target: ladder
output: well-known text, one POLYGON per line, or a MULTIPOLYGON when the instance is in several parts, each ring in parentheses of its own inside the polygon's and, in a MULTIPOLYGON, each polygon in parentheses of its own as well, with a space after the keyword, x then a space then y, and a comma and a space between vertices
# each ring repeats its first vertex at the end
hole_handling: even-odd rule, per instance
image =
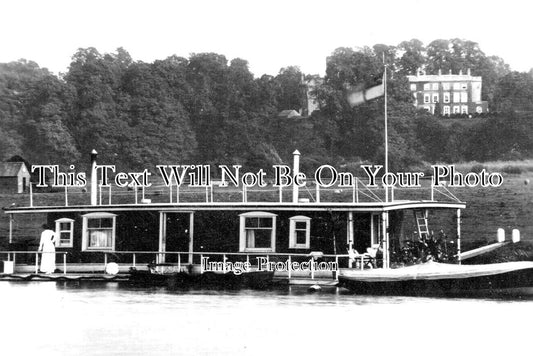
POLYGON ((427 211, 419 210, 414 210, 414 212, 415 220, 417 225, 418 235, 420 239, 427 238, 429 237, 428 221, 427 216, 427 211))

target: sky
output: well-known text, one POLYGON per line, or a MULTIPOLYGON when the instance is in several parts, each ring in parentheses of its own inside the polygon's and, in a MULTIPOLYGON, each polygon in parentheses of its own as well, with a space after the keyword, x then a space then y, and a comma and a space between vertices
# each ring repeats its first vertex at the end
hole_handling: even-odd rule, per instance
POLYGON ((533 67, 533 47, 530 43, 532 15, 530 1, 456 0, 435 1, 409 0, 329 0, 325 1, 275 0, 262 1, 244 0, 89 0, 0 0, 0 63, 9 62, 22 58, 34 61, 55 73, 66 72, 73 54, 80 48, 94 47, 101 53, 113 52, 121 46, 136 60, 148 62, 174 55, 188 57, 191 53, 214 52, 225 55, 228 60, 239 57, 248 61, 250 69, 257 78, 263 74, 276 75, 282 67, 297 65, 306 74, 325 74, 326 58, 338 47, 355 47, 372 46, 378 43, 396 45, 405 40, 416 38, 427 44, 436 39, 461 38, 478 42, 485 54, 501 56, 514 70, 527 71, 533 67))

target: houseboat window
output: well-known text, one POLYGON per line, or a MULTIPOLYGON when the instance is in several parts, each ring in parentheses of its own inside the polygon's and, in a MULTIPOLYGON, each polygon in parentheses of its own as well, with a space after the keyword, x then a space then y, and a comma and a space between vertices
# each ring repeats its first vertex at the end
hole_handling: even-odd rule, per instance
POLYGON ((296 216, 290 218, 289 246, 289 248, 301 248, 310 249, 310 224, 311 218, 304 216, 296 216))
POLYGON ((264 212, 251 212, 240 215, 240 252, 252 251, 275 252, 276 214, 264 212))
POLYGON ((91 213, 83 216, 83 234, 82 238, 83 250, 114 250, 115 240, 115 221, 116 215, 109 213, 91 213))
POLYGON ((73 230, 74 220, 67 218, 62 218, 55 221, 55 231, 58 238, 57 247, 73 247, 73 230))

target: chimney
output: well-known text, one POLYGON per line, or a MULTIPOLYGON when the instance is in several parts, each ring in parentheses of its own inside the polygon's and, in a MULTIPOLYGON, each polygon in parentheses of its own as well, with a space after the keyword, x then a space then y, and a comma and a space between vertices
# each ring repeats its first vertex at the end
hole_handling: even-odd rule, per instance
POLYGON ((469 67, 467 70, 467 75, 470 76, 471 76, 471 70, 469 67))
POLYGON ((452 71, 453 70, 449 69, 449 75, 452 75, 452 71))
POLYGON ((298 203, 299 188, 298 187, 296 183, 296 179, 299 172, 300 151, 296 150, 293 153, 293 203, 298 203))
POLYGON ((462 69, 459 71, 459 75, 462 75, 463 74, 462 69))
POLYGON ((91 205, 97 205, 97 176, 96 167, 97 151, 93 149, 91 153, 91 205))
POLYGON ((438 75, 441 76, 442 74, 442 72, 440 68, 438 71, 438 75))

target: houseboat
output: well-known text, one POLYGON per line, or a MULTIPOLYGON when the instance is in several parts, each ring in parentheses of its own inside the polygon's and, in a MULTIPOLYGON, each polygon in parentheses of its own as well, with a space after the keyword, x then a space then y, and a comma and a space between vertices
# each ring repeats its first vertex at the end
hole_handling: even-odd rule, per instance
MULTIPOLYGON (((454 239, 448 241, 452 255, 460 255, 461 211, 466 205, 444 187, 429 187, 424 191, 409 189, 406 195, 421 197, 416 200, 404 198, 399 190, 370 187, 358 178, 350 186, 322 188, 319 184, 285 187, 261 186, 256 189, 221 187, 214 183, 195 189, 180 185, 154 185, 148 188, 104 186, 95 169, 97 155, 93 155, 90 193, 81 189, 65 188, 64 192, 48 193, 30 192, 30 204, 5 207, 4 211, 9 217, 9 241, 13 247, 22 239, 38 241, 36 230, 31 237, 21 229, 14 229, 18 221, 37 221, 54 227, 58 240, 56 244, 57 272, 63 275, 112 272, 120 275, 129 274, 132 267, 136 271, 150 271, 148 265, 161 267, 152 270, 154 274, 173 273, 202 274, 206 273, 239 275, 252 272, 273 272, 274 278, 292 283, 336 284, 343 270, 382 270, 414 263, 429 256, 405 253, 407 246, 414 241, 428 239, 431 234, 428 222, 429 214, 433 218, 449 221, 451 215, 458 224, 446 232, 454 239)), ((25 250, 10 248, 0 253, 14 274, 38 273, 41 254, 34 246, 25 250)), ((299 171, 299 152, 295 151, 292 169, 295 177, 299 171)))

